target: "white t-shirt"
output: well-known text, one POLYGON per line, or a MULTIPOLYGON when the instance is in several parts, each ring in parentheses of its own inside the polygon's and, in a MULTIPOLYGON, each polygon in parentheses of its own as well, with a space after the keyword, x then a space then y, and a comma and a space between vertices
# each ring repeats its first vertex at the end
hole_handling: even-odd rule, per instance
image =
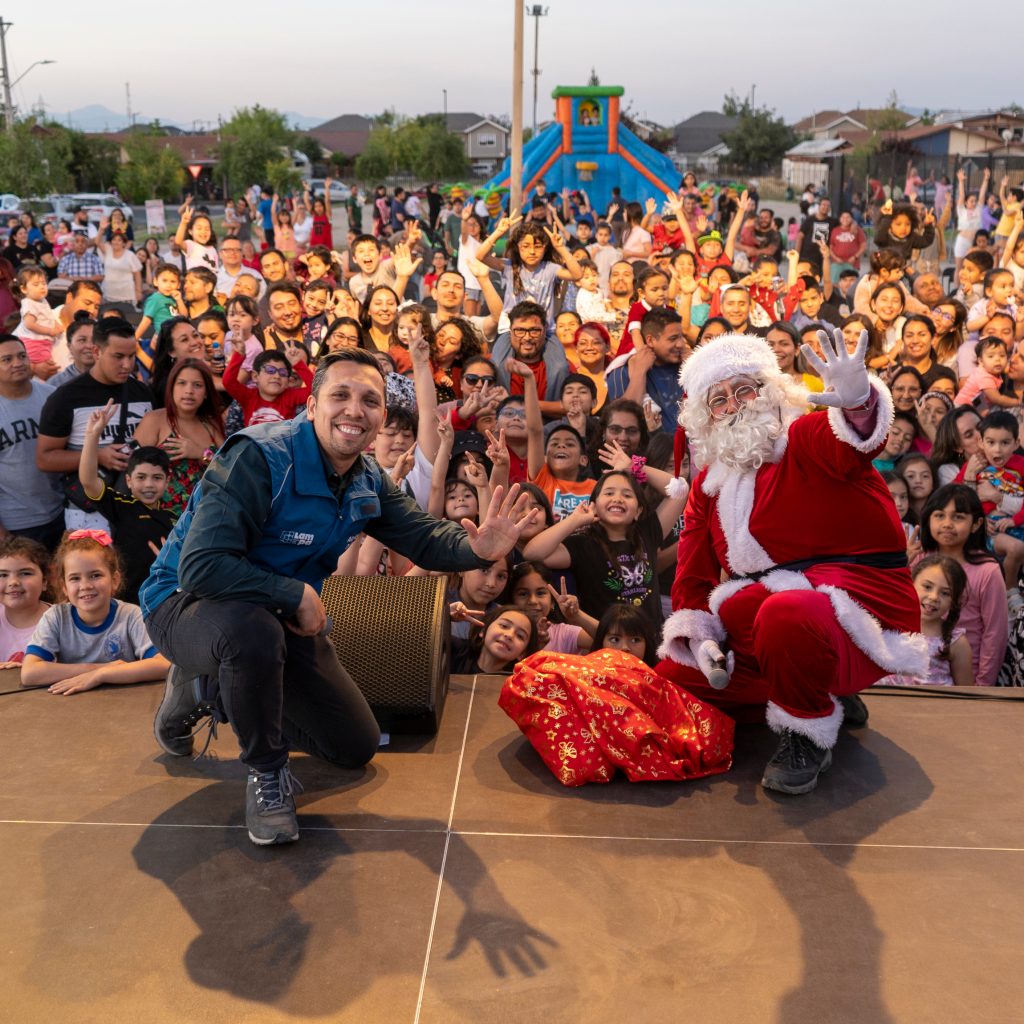
MULTIPOLYGON (((186 239, 182 247, 186 258, 186 271, 198 267, 206 267, 216 273, 219 267, 219 256, 215 247, 211 245, 202 245, 190 239, 186 239)), ((173 258, 168 261, 174 263, 173 258)))
POLYGON ((457 268, 464 278, 467 290, 479 290, 479 283, 469 267, 467 262, 475 256, 482 243, 480 239, 468 236, 460 242, 457 260, 457 268))
POLYGON ((141 262, 133 251, 125 249, 119 258, 114 256, 112 249, 109 245, 99 254, 103 263, 105 276, 101 284, 103 299, 108 302, 125 302, 135 304, 137 297, 133 274, 142 271, 141 262))
POLYGON ((25 316, 30 313, 40 322, 56 326, 57 322, 55 313, 45 300, 33 300, 26 297, 21 300, 20 312, 21 318, 15 333, 20 337, 35 340, 44 340, 49 342, 53 340, 51 336, 33 331, 25 323, 25 316))
POLYGON ((313 227, 313 218, 307 214, 302 222, 294 221, 292 225, 296 246, 301 249, 305 249, 309 243, 313 227))
POLYGON ((248 267, 243 266, 239 268, 238 272, 233 274, 222 265, 217 274, 217 280, 215 288, 215 293, 230 296, 233 289, 239 277, 246 275, 255 278, 259 283, 259 290, 258 297, 262 298, 266 290, 266 283, 260 274, 248 267))

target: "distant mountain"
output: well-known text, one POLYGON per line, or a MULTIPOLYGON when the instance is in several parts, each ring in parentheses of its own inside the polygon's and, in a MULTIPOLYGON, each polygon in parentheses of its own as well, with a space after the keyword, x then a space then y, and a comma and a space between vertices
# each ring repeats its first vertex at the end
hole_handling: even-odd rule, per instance
MULTIPOLYGON (((53 111, 47 111, 47 117, 80 131, 90 132, 119 131, 129 126, 129 120, 124 112, 117 112, 101 104, 91 104, 64 113, 53 111)), ((310 116, 290 111, 283 113, 287 123, 298 130, 306 130, 324 122, 325 116, 310 116)), ((189 131, 216 130, 216 123, 208 121, 186 122, 167 120, 160 118, 160 123, 164 126, 189 131)), ((144 113, 136 117, 136 123, 147 123, 153 119, 144 113)))

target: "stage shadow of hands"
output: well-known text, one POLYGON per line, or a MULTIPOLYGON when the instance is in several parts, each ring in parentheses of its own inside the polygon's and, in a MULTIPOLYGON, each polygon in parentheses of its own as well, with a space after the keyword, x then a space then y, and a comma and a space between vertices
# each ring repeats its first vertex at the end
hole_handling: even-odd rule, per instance
POLYGON ((491 971, 496 977, 503 978, 509 974, 508 967, 514 968, 521 976, 530 977, 550 966, 538 947, 540 943, 554 949, 559 948, 559 943, 545 933, 528 925, 520 916, 509 908, 509 914, 467 909, 460 920, 453 944, 445 959, 451 961, 461 957, 472 943, 478 943, 491 971))

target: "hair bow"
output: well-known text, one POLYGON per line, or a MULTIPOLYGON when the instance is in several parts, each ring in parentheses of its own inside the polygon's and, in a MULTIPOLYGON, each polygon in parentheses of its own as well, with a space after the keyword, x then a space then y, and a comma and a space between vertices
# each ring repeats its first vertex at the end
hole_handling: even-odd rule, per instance
POLYGON ((113 542, 111 537, 106 531, 94 529, 78 529, 68 534, 67 540, 90 539, 105 547, 112 546, 113 542))

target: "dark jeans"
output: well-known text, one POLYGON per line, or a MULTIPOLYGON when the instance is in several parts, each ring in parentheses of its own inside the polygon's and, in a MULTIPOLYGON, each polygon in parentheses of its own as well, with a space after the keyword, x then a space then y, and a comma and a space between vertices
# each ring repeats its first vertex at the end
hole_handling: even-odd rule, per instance
POLYGON ((51 522, 31 527, 12 529, 11 534, 28 538, 39 542, 51 552, 55 550, 62 538, 65 530, 65 520, 64 513, 62 509, 56 518, 51 522))
POLYGON ((291 746, 343 767, 361 767, 373 757, 379 744, 379 729, 366 700, 340 664, 332 645, 326 637, 298 637, 266 609, 244 602, 201 599, 181 592, 163 601, 145 622, 154 645, 175 665, 191 674, 204 675, 217 683, 223 706, 241 747, 241 761, 263 772, 283 766, 291 746))

